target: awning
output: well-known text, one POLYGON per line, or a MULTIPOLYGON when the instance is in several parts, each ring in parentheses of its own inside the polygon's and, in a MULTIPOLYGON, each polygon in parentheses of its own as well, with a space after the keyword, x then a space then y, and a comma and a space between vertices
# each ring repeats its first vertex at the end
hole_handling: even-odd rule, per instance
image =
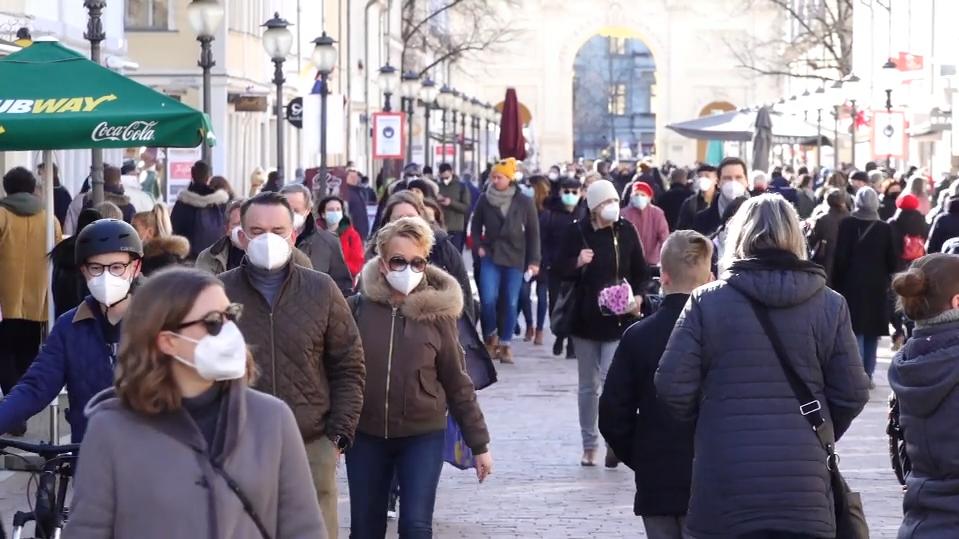
MULTIPOLYGON (((757 110, 746 109, 697 118, 690 120, 667 125, 668 128, 686 137, 699 140, 750 141, 754 138, 757 110)), ((772 128, 772 142, 780 144, 785 143, 800 143, 805 140, 811 139, 815 140, 817 134, 815 126, 795 116, 775 112, 771 112, 772 128)))
POLYGON ((921 142, 933 142, 942 140, 942 132, 951 130, 951 126, 948 124, 924 122, 910 128, 908 134, 911 139, 921 142))

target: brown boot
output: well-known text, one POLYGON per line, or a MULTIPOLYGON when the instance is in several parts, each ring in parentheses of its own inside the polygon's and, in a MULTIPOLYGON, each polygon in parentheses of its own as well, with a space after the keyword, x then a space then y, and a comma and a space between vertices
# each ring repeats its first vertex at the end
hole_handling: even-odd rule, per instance
POLYGON ((534 345, 538 346, 542 346, 544 343, 544 331, 538 328, 535 332, 534 345))
POLYGON ((485 345, 488 352, 491 358, 495 360, 499 358, 499 339, 497 335, 486 336, 485 345))
POLYGON ((511 351, 511 347, 508 345, 499 345, 499 350, 498 359, 504 364, 512 364, 514 363, 511 351))

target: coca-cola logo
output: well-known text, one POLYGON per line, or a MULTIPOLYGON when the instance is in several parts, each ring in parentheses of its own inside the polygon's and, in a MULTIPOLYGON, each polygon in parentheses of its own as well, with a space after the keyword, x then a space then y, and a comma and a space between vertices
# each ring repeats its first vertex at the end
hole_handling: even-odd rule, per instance
POLYGON ((128 142, 149 142, 153 141, 155 137, 155 133, 154 129, 158 123, 157 121, 134 121, 126 125, 111 126, 106 122, 102 122, 96 126, 92 133, 92 141, 102 141, 106 140, 128 142))

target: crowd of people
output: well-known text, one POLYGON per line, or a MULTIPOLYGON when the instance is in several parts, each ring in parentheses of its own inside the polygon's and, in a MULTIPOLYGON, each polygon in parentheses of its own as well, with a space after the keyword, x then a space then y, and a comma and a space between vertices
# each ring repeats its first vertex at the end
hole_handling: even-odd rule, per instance
POLYGON ((731 157, 712 165, 565 163, 540 172, 510 158, 492 163, 479 178, 461 178, 444 162, 437 172, 410 162, 396 178, 367 179, 351 165, 337 178, 312 178, 282 186, 279 177, 255 172, 254 190, 242 198, 202 160, 193 164, 191 184, 168 207, 130 164, 104 167, 104 201, 96 205, 88 188, 72 199, 54 170, 54 216, 46 216, 34 171, 16 167, 4 174, 0 218, 0 432, 22 436, 27 420, 67 389, 72 440, 82 444, 68 536, 187 537, 207 528, 211 537, 337 537, 338 531, 336 465, 345 454, 353 538, 383 538, 399 497, 400 537, 430 537, 442 462, 473 469, 481 483, 493 472, 490 435, 476 393, 498 380, 495 363, 523 367, 513 339, 543 347, 551 329, 553 356, 577 360, 579 425, 583 467, 628 465, 636 475, 635 513, 643 518, 648 537, 834 538, 856 508, 841 502, 835 445, 870 399, 880 338, 890 335, 895 357, 889 379, 899 399, 905 450, 911 460, 902 537, 938 537, 933 530, 954 529, 959 513, 946 505, 959 497, 951 469, 950 409, 959 353, 959 180, 948 176, 935 183, 920 168, 896 173, 869 162, 864 169, 751 171, 742 159, 731 157), (47 218, 55 220, 56 248, 43 252, 47 218), (49 300, 58 318, 46 325, 49 300))

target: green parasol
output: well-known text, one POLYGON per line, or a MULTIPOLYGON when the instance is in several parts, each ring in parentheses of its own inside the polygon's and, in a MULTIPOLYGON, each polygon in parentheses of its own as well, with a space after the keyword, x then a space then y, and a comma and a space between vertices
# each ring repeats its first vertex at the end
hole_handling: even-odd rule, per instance
POLYGON ((209 122, 204 114, 176 100, 95 63, 54 41, 41 41, 0 60, 0 151, 15 150, 34 150, 150 147, 195 147, 204 142, 212 146, 215 141, 209 122))

